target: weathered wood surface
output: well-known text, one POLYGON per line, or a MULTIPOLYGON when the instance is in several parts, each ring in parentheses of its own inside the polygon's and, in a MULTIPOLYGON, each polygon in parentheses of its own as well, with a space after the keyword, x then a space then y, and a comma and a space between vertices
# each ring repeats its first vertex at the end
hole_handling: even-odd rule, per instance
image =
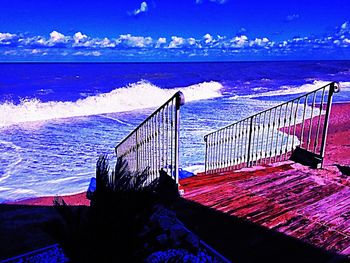
POLYGON ((185 198, 228 214, 246 219, 263 226, 291 236, 325 249, 350 256, 350 188, 336 180, 325 177, 325 173, 316 170, 294 169, 288 163, 277 167, 268 167, 262 170, 246 172, 224 172, 212 175, 200 175, 179 181, 185 192, 185 198))

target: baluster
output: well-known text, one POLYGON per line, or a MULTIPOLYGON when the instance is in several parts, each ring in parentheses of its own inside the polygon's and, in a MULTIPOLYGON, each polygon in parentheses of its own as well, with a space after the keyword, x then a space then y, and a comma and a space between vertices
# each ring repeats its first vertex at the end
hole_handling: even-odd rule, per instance
POLYGON ((309 148, 311 141, 312 128, 313 118, 313 113, 315 105, 316 93, 317 92, 313 92, 313 98, 311 112, 310 121, 309 128, 308 137, 307 146, 307 150, 309 150, 309 148))
POLYGON ((304 136, 304 132, 305 118, 306 109, 307 105, 308 95, 306 95, 305 98, 304 105, 303 114, 302 121, 301 136, 300 143, 300 147, 303 147, 304 136))
MULTIPOLYGON (((288 107, 289 103, 286 103, 285 112, 283 120, 283 128, 282 126, 283 131, 281 131, 281 141, 279 155, 280 153, 279 160, 282 161, 283 159, 283 148, 285 135, 287 130, 287 125, 286 127, 287 121, 287 115, 288 107)), ((288 138, 288 133, 287 136, 288 138)))
POLYGON ((318 120, 316 136, 314 147, 314 151, 316 154, 317 150, 318 142, 319 138, 320 128, 320 123, 323 107, 325 91, 326 87, 324 87, 322 91, 321 101, 320 103, 318 120))
POLYGON ((287 160, 287 156, 289 145, 289 140, 291 136, 291 126, 293 110, 294 101, 291 101, 291 106, 289 114, 288 112, 288 117, 289 121, 287 127, 288 127, 287 140, 285 148, 284 157, 285 160, 287 160))

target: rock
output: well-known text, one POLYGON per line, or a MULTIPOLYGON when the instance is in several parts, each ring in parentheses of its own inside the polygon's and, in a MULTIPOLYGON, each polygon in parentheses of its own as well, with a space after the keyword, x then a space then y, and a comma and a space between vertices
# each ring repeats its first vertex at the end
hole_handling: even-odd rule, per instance
POLYGON ((163 231, 170 230, 174 225, 178 225, 179 223, 179 222, 175 217, 165 216, 159 216, 158 221, 158 225, 163 231))
POLYGON ((182 224, 175 224, 171 226, 169 230, 170 232, 170 237, 174 242, 175 243, 180 243, 185 239, 189 232, 186 230, 182 224))
POLYGON ((161 233, 155 237, 156 244, 157 243, 164 248, 170 246, 180 248, 185 248, 194 252, 198 251, 200 247, 200 239, 194 234, 185 227, 182 222, 177 219, 175 212, 165 208, 161 205, 157 205, 154 207, 154 211, 150 218, 149 224, 150 228, 145 226, 143 230, 141 235, 146 235, 146 233, 152 233, 152 231, 161 231, 161 233))
POLYGON ((193 232, 188 232, 188 233, 185 239, 185 243, 187 243, 187 244, 191 249, 198 250, 200 247, 200 241, 199 237, 192 233, 193 232))
POLYGON ((167 246, 169 243, 169 237, 165 234, 161 234, 156 237, 156 241, 161 245, 163 246, 167 246))
POLYGON ((159 226, 161 229, 166 230, 170 228, 170 226, 176 223, 178 223, 178 221, 176 218, 176 213, 161 206, 156 206, 155 209, 155 211, 150 218, 150 224, 153 226, 159 226))

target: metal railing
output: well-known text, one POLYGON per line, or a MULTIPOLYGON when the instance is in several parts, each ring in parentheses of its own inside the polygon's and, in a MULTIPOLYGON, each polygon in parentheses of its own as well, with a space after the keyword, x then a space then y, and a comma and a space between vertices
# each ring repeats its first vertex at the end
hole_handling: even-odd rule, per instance
POLYGON ((125 159, 128 163, 129 168, 131 172, 141 172, 148 168, 149 178, 149 182, 150 182, 159 177, 160 170, 162 169, 178 183, 179 153, 179 134, 180 108, 184 103, 184 95, 179 91, 147 118, 122 141, 115 148, 116 155, 125 159))
POLYGON ((297 147, 319 159, 321 167, 324 157, 327 133, 333 93, 339 92, 339 86, 335 81, 327 85, 289 101, 256 114, 206 135, 204 138, 206 146, 205 161, 205 173, 212 173, 233 170, 260 164, 265 164, 289 159, 297 147))

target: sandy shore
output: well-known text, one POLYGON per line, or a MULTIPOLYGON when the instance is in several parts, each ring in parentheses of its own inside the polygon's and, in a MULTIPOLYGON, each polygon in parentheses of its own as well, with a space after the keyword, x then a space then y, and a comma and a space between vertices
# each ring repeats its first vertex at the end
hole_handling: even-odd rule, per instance
POLYGON ((327 140, 326 150, 325 155, 325 164, 328 165, 337 164, 349 166, 350 164, 350 103, 340 103, 338 104, 333 104, 330 119, 329 130, 327 140))
MULTIPOLYGON (((7 204, 17 205, 21 205, 42 206, 52 206, 53 204, 54 196, 47 196, 45 197, 41 197, 23 200, 19 201, 9 202, 7 204)), ((61 196, 68 205, 77 206, 83 205, 85 206, 89 206, 91 201, 86 198, 86 192, 82 192, 84 193, 72 194, 74 195, 61 196)))

